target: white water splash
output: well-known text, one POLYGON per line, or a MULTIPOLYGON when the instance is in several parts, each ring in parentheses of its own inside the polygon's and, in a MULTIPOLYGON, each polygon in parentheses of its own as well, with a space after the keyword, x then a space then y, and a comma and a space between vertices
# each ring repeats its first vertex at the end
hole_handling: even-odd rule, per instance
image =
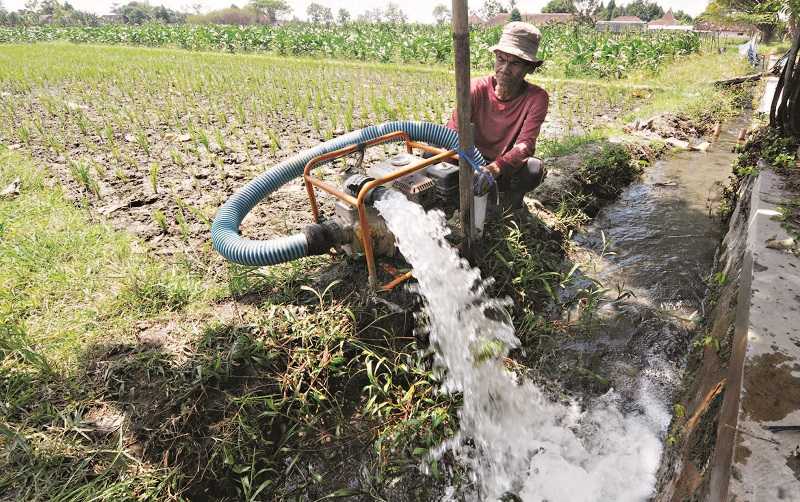
POLYGON ((640 385, 640 411, 623 416, 612 392, 590 404, 585 412, 576 404, 554 403, 529 381, 521 381, 503 366, 502 358, 520 343, 504 310, 508 302, 487 297, 479 270, 471 268, 444 239, 447 231, 443 214, 438 211, 428 212, 397 194, 376 203, 406 260, 412 265, 419 292, 424 299, 431 343, 435 350, 435 364, 446 370, 442 391, 463 393, 463 408, 459 411, 460 429, 458 435, 439 447, 438 455, 449 450, 470 469, 474 484, 470 494, 463 490, 449 495, 460 500, 496 500, 509 491, 525 501, 574 502, 645 500, 651 495, 662 447, 659 437, 668 424, 669 416, 657 399, 649 399, 640 385))

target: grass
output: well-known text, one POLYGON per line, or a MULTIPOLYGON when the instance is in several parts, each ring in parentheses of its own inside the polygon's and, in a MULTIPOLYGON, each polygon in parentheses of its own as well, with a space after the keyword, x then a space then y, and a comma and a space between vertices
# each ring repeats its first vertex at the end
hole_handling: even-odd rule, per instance
POLYGON ((739 155, 733 164, 733 172, 727 185, 724 189, 720 210, 721 216, 725 219, 729 218, 735 209, 742 181, 757 174, 759 170, 758 162, 762 159, 771 167, 784 176, 788 188, 795 189, 800 186, 797 163, 797 155, 798 143, 796 139, 784 136, 778 131, 769 127, 766 123, 762 123, 751 131, 744 144, 738 147, 739 155))
MULTIPOLYGON (((0 493, 23 500, 163 500, 210 496, 223 499, 291 498, 298 484, 343 470, 341 462, 352 463, 352 455, 372 457, 371 476, 409 475, 427 450, 453 432, 454 400, 436 394, 434 378, 414 348, 414 338, 393 332, 398 326, 391 313, 355 310, 347 300, 296 282, 308 281, 308 272, 323 259, 300 261, 240 279, 234 290, 262 297, 261 307, 221 321, 215 313, 216 304, 227 296, 213 280, 137 251, 134 239, 101 223, 87 223, 87 212, 72 205, 60 189, 46 186, 46 173, 18 154, 0 153, 0 185, 21 177, 21 195, 1 202, 0 292, 0 402, 2 462, 0 493), (375 448, 345 454, 343 448, 374 444, 375 448), (271 295, 273 288, 285 296, 271 295)), ((339 490, 322 483, 320 496, 339 490)))
POLYGON ((100 337, 113 338, 114 333, 123 333, 143 310, 166 311, 180 310, 193 300, 202 298, 197 280, 171 265, 158 265, 143 254, 134 252, 132 238, 114 230, 107 224, 86 225, 86 214, 74 207, 60 190, 45 188, 46 173, 21 157, 6 152, 1 154, 2 172, 1 185, 17 177, 21 179, 24 192, 18 197, 0 205, 3 244, 0 249, 0 312, 8 322, 20 323, 36 345, 41 347, 45 355, 61 361, 74 360, 76 350, 100 337))
POLYGON ((659 75, 641 74, 633 76, 629 80, 638 83, 649 83, 657 89, 647 103, 634 112, 627 114, 623 120, 631 121, 637 118, 645 118, 664 112, 683 114, 689 119, 700 124, 710 121, 721 121, 733 117, 741 107, 737 101, 737 93, 711 86, 714 81, 752 73, 753 69, 735 50, 729 49, 721 54, 700 54, 687 56, 670 64, 659 75))
POLYGON ((59 189, 45 186, 46 173, 22 157, 0 149, 0 182, 3 186, 13 178, 21 178, 21 195, 0 203, 0 391, 2 395, 0 437, 3 469, 0 478, 0 492, 12 498, 31 500, 86 500, 91 498, 133 500, 138 492, 143 499, 158 500, 167 495, 174 478, 158 466, 149 466, 130 458, 122 443, 122 437, 87 441, 86 413, 97 406, 95 394, 82 386, 86 383, 75 380, 88 347, 127 339, 132 323, 165 311, 182 311, 190 303, 204 298, 194 279, 174 266, 158 264, 142 254, 133 252, 132 239, 104 224, 86 222, 86 214, 73 206, 59 189))

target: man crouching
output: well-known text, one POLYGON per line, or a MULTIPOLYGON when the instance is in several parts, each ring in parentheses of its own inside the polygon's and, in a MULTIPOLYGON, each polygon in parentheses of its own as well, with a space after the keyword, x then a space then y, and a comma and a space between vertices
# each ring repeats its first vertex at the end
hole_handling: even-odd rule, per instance
MULTIPOLYGON (((538 186, 543 180, 546 173, 542 161, 533 157, 537 139, 548 109, 549 97, 545 90, 526 81, 525 77, 544 63, 537 56, 541 33, 534 25, 522 22, 511 22, 505 26, 499 43, 489 49, 495 53, 495 75, 471 80, 471 121, 474 125, 474 144, 489 163, 480 173, 476 173, 474 186, 476 195, 486 194, 495 179, 504 206, 513 209, 521 208, 525 194, 538 186)), ((457 117, 455 109, 447 125, 449 129, 457 130, 457 117)))

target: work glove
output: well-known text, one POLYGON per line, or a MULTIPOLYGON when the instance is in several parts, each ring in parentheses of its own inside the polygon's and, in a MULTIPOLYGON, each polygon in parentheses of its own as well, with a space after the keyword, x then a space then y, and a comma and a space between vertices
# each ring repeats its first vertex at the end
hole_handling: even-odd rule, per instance
POLYGON ((475 196, 483 196, 487 194, 495 184, 494 178, 490 172, 484 169, 475 173, 473 177, 473 192, 475 196))

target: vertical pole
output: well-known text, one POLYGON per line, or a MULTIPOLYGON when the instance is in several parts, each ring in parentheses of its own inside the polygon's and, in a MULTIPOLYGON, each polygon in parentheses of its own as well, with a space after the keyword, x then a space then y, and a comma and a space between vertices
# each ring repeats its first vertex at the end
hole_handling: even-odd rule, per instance
MULTIPOLYGON (((460 142, 459 147, 460 151, 467 152, 473 145, 473 130, 471 120, 469 35, 467 0, 452 0, 452 13, 454 48, 454 56, 457 97, 457 110, 459 138, 460 142)), ((473 213, 472 169, 462 154, 459 161, 459 196, 461 225, 464 232, 465 241, 463 251, 467 257, 471 257, 474 236, 473 221, 473 213)))

